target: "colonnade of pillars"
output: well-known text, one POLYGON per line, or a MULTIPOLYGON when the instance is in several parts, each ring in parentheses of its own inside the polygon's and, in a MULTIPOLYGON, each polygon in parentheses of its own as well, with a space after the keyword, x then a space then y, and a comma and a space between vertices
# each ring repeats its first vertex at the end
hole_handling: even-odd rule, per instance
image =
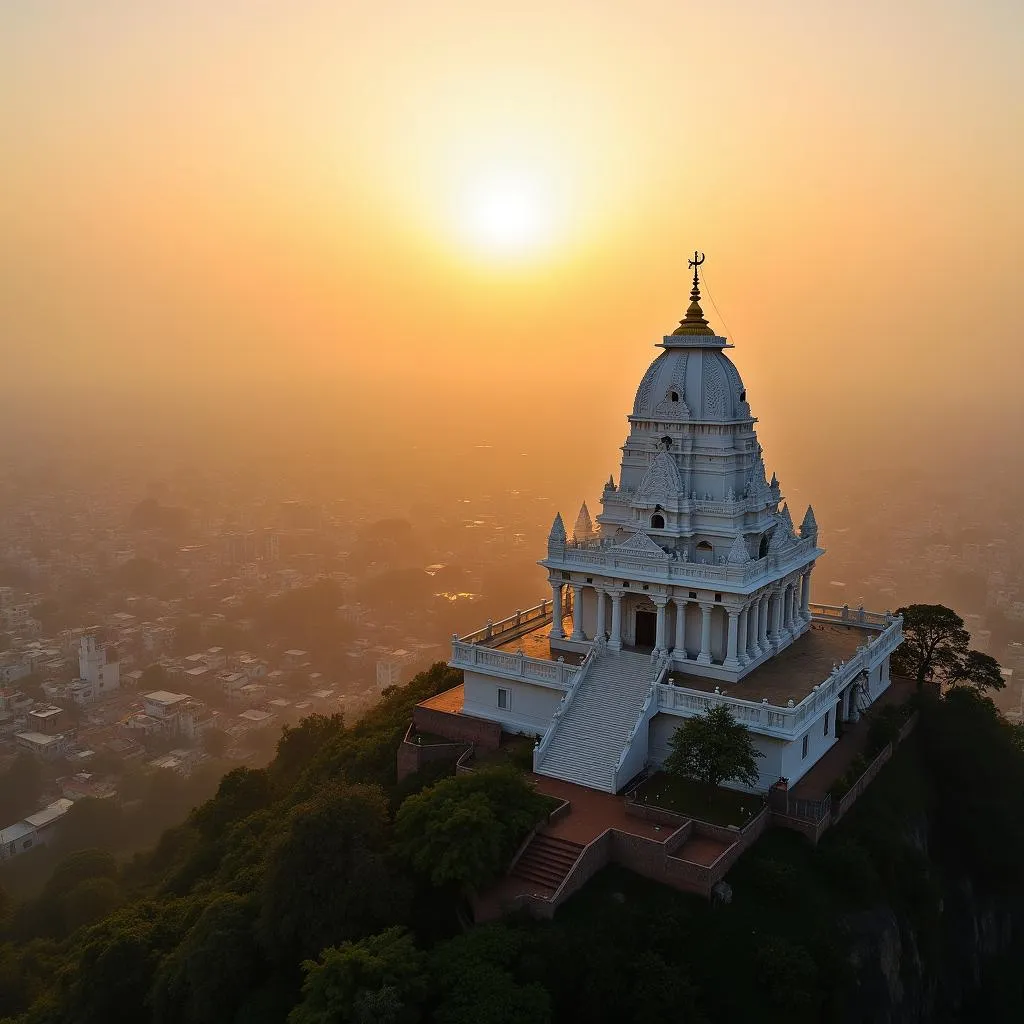
MULTIPOLYGON (((794 581, 776 585, 751 598, 740 608, 723 605, 728 617, 725 655, 722 663, 725 668, 739 668, 773 651, 787 636, 794 636, 801 625, 810 620, 809 604, 811 570, 807 569, 794 581)), ((570 583, 573 592, 572 609, 573 613, 571 639, 581 641, 589 639, 605 640, 611 649, 620 650, 623 644, 622 601, 626 591, 622 588, 570 583), (583 617, 584 609, 583 592, 586 587, 596 592, 596 637, 589 638, 584 634, 583 617), (608 600, 611 604, 610 631, 606 631, 608 600)), ((712 613, 715 603, 659 594, 649 594, 656 610, 655 650, 663 651, 674 650, 679 657, 687 658, 686 605, 694 603, 700 607, 700 646, 696 664, 712 664, 712 613), (675 634, 670 644, 667 635, 667 606, 670 600, 675 606, 675 634)), ((554 639, 564 638, 563 617, 563 582, 552 581, 553 622, 550 636, 554 639)))

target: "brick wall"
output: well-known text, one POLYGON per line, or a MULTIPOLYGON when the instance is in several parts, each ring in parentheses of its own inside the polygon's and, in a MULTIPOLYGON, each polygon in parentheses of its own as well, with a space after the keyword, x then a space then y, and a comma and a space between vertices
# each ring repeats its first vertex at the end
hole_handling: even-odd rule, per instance
POLYGON ((499 723, 418 706, 413 709, 413 724, 420 731, 432 733, 458 743, 471 743, 484 750, 496 750, 500 746, 501 728, 499 723))
POLYGON ((397 778, 399 782, 408 776, 417 772, 426 764, 438 761, 456 761, 466 748, 466 743, 428 744, 417 744, 412 738, 414 726, 410 726, 397 752, 397 778))

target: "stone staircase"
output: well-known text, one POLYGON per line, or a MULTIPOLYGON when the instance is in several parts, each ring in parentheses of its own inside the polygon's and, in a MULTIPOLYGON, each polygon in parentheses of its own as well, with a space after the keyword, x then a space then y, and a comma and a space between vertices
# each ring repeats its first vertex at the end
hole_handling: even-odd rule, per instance
POLYGON ((551 726, 555 730, 536 770, 541 774, 608 792, 614 792, 614 776, 619 757, 646 699, 654 670, 650 657, 646 655, 607 651, 602 651, 577 690, 563 715, 551 726))
POLYGON ((537 833, 512 869, 511 875, 555 892, 566 877, 576 862, 584 847, 580 844, 541 833, 537 833))

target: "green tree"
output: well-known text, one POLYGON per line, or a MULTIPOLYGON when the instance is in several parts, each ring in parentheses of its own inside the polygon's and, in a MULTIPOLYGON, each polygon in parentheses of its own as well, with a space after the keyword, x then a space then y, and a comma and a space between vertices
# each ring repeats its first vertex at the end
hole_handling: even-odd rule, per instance
POLYGON ((207 906, 181 942, 161 964, 150 996, 155 1024, 217 1024, 234 1019, 236 1010, 244 1002, 259 976, 262 959, 256 944, 253 925, 259 904, 253 898, 221 893, 207 906))
POLYGON ((432 1018, 440 1024, 517 1024, 522 1021, 541 1024, 551 1020, 552 1014, 549 995, 539 983, 520 984, 514 974, 521 960, 525 933, 500 925, 489 925, 477 928, 438 947, 431 956, 430 969, 443 998, 432 1018))
POLYGON ((344 1024, 364 1021, 379 1024, 398 1024, 419 1019, 418 1005, 426 991, 425 958, 404 928, 393 927, 381 933, 359 941, 325 949, 317 960, 304 962, 303 1000, 288 1017, 289 1024, 344 1024))
POLYGON ((290 787, 328 741, 344 734, 344 719, 340 713, 329 716, 315 713, 301 720, 297 726, 285 725, 277 745, 277 752, 270 772, 275 785, 279 790, 290 787))
POLYGON ((412 865, 416 871, 438 886, 449 884, 478 888, 499 876, 524 835, 545 813, 546 803, 514 768, 497 768, 445 779, 404 801, 396 815, 395 830, 398 850, 412 865))
POLYGON ((321 789, 312 800, 293 807, 284 833, 270 853, 264 882, 261 922, 261 930, 275 958, 286 961, 315 955, 323 948, 385 928, 404 919, 409 895, 406 885, 389 870, 386 854, 387 805, 383 793, 376 787, 333 783, 321 789))
POLYGON ((897 609, 896 614, 903 617, 903 641, 892 656, 892 668, 897 673, 915 679, 920 690, 926 682, 945 680, 960 665, 967 654, 970 637, 962 618, 951 609, 942 605, 915 604, 897 609))
POLYGON ((667 773, 698 780, 711 790, 724 781, 737 781, 749 786, 755 786, 759 777, 757 759, 764 756, 754 745, 750 732, 746 727, 736 721, 728 708, 722 704, 709 709, 704 715, 687 719, 675 732, 670 740, 670 752, 663 766, 667 773))
POLYGON ((226 773, 221 780, 215 796, 193 812, 192 820, 205 837, 214 838, 223 834, 229 826, 268 806, 270 799, 270 790, 267 771, 263 769, 251 769, 243 766, 226 773))
POLYGON ((116 800, 87 798, 75 802, 69 809, 62 820, 58 840, 61 848, 69 851, 99 849, 108 850, 118 848, 125 838, 124 812, 116 800))
POLYGON ((976 687, 981 690, 988 689, 1003 689, 1006 685, 996 658, 982 652, 970 649, 948 675, 949 683, 958 684, 965 683, 976 687))
POLYGON ((64 932, 69 935, 79 928, 93 924, 111 914, 125 902, 125 894, 116 879, 108 877, 93 877, 82 881, 71 890, 63 899, 64 932))

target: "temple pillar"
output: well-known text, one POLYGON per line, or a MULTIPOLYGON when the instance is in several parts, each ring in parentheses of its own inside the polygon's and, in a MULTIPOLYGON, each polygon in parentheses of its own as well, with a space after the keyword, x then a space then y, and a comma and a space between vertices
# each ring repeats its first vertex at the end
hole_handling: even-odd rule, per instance
POLYGON ((811 569, 808 568, 802 575, 801 600, 801 614, 805 621, 810 622, 811 616, 809 609, 811 573, 811 569))
POLYGON ((622 644, 622 611, 621 604, 623 595, 621 591, 611 591, 610 594, 612 604, 611 623, 611 634, 609 643, 609 647, 614 650, 621 650, 622 644))
POLYGON ((675 597, 674 601, 676 618, 675 625, 675 656, 682 659, 686 659, 685 638, 685 615, 687 602, 675 597))
POLYGON ((701 648, 697 660, 698 664, 711 665, 711 623, 712 605, 701 601, 700 606, 702 616, 701 627, 701 648))
POLYGON ((560 639, 564 638, 564 631, 562 627, 562 583, 552 582, 552 625, 550 633, 550 639, 560 639))
POLYGON ((741 667, 748 661, 748 636, 749 632, 748 625, 748 606, 744 605, 739 611, 738 620, 738 652, 737 656, 741 667))
POLYGON ((728 616, 727 639, 727 647, 726 656, 723 663, 724 667, 730 669, 738 669, 740 666, 738 658, 738 614, 736 609, 731 607, 727 609, 728 616))
POLYGON ((770 594, 766 593, 759 598, 758 609, 758 644, 762 654, 768 654, 771 650, 771 644, 768 638, 769 623, 768 620, 770 601, 770 594))
POLYGON ((660 652, 667 649, 666 634, 666 613, 667 597, 657 595, 652 598, 656 606, 656 629, 655 650, 660 652))
POLYGON ((606 590, 602 587, 595 588, 597 604, 596 617, 595 639, 600 642, 603 642, 606 636, 606 590))
POLYGON ((781 640, 783 613, 783 594, 781 588, 776 587, 769 595, 769 614, 770 622, 769 641, 776 644, 781 640))
POLYGON ((761 654, 758 635, 759 619, 759 601, 755 600, 748 605, 748 622, 747 653, 749 660, 754 660, 761 654))
POLYGON ((585 635, 583 629, 583 602, 582 598, 583 590, 583 585, 573 585, 572 589, 573 593, 573 628, 571 636, 571 640, 585 640, 585 635))

